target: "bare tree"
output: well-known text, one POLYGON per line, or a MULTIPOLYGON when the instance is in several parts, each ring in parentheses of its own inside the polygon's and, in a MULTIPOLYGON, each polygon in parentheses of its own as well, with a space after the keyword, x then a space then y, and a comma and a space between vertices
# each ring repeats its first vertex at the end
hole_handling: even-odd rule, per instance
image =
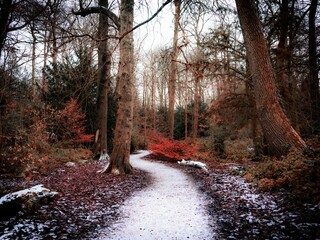
MULTIPOLYGON (((97 150, 102 153, 108 153, 107 137, 107 133, 108 103, 108 91, 110 83, 111 73, 111 54, 108 48, 108 44, 107 40, 98 42, 98 62, 99 74, 98 85, 97 102, 98 112, 97 123, 99 134, 99 139, 97 145, 97 150)), ((108 18, 105 14, 99 13, 98 39, 107 39, 109 25, 108 18)), ((108 0, 99 0, 99 6, 106 8, 108 8, 108 0)))
POLYGON ((313 129, 314 133, 319 133, 320 129, 320 105, 319 84, 319 76, 318 78, 319 71, 319 67, 317 63, 317 47, 316 24, 315 25, 316 18, 316 13, 318 4, 318 0, 311 0, 310 10, 309 15, 309 49, 308 47, 309 53, 309 73, 308 84, 311 106, 311 116, 313 129))
POLYGON ((292 147, 302 150, 307 150, 308 148, 305 142, 293 128, 290 122, 284 113, 279 103, 273 70, 265 39, 264 39, 262 27, 253 0, 236 0, 236 4, 246 46, 250 70, 253 76, 253 83, 256 100, 256 104, 258 115, 268 146, 272 152, 278 156, 284 154, 292 147))
MULTIPOLYGON (((133 97, 134 75, 134 63, 133 36, 132 32, 124 36, 120 42, 120 59, 118 76, 119 94, 117 116, 114 140, 114 145, 111 156, 110 163, 106 172, 110 172, 114 174, 132 173, 132 167, 129 162, 130 151, 133 122, 133 97)), ((120 34, 127 32, 134 27, 133 26, 134 0, 122 0, 120 10, 120 34)))
POLYGON ((0 57, 2 52, 2 51, 8 31, 9 31, 10 17, 10 11, 12 8, 12 0, 4 0, 0 2, 0 57))
POLYGON ((37 93, 36 76, 36 61, 35 63, 36 57, 36 47, 37 37, 36 37, 34 24, 32 24, 30 28, 32 37, 32 99, 35 100, 36 98, 37 93))
POLYGON ((24 28, 41 16, 43 15, 47 7, 47 1, 27 0, 18 1, 8 0, 4 0, 0 2, 0 57, 2 52, 8 33, 16 31, 24 28), (28 11, 25 10, 28 9, 28 11))
POLYGON ((177 76, 177 60, 176 62, 179 53, 178 44, 178 38, 179 26, 180 16, 181 0, 174 0, 175 7, 175 11, 174 32, 173 43, 172 54, 172 58, 170 74, 169 82, 168 87, 169 105, 168 112, 168 120, 169 138, 173 139, 174 137, 174 118, 175 88, 177 76))

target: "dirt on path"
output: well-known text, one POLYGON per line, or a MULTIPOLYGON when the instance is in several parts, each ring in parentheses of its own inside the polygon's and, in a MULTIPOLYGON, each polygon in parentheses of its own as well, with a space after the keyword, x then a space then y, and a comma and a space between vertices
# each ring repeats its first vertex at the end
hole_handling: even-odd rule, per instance
POLYGON ((142 151, 136 155, 132 155, 130 160, 133 167, 150 173, 153 180, 149 187, 139 192, 136 192, 132 197, 128 199, 120 209, 122 216, 113 226, 111 230, 109 229, 102 233, 100 239, 119 239, 123 240, 136 239, 214 239, 215 235, 213 231, 212 219, 206 210, 207 203, 204 195, 199 192, 193 180, 187 175, 180 170, 165 165, 160 163, 152 162, 140 159, 150 153, 147 151, 142 151))

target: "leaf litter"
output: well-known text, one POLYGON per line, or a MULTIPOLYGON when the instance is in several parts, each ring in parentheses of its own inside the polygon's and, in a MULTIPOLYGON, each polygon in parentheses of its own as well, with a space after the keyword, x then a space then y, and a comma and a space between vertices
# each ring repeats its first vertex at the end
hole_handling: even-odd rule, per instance
POLYGON ((103 166, 97 162, 90 162, 83 165, 78 165, 75 167, 65 167, 57 169, 45 175, 36 176, 33 180, 27 183, 19 179, 0 179, 0 188, 3 192, 6 188, 11 190, 14 189, 25 188, 42 183, 46 188, 59 193, 59 198, 48 205, 44 205, 37 211, 28 215, 19 212, 16 216, 6 220, 0 220, 0 239, 91 239, 95 237, 98 228, 108 228, 119 216, 119 206, 135 191, 137 191, 147 186, 149 181, 149 175, 138 170, 133 174, 125 176, 116 176, 109 174, 97 174, 97 172, 103 166))

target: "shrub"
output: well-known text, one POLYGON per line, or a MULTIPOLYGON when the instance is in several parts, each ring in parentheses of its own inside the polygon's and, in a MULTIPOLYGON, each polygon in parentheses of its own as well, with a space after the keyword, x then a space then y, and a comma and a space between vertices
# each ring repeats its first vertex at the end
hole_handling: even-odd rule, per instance
POLYGON ((249 147, 253 146, 253 143, 251 139, 245 138, 241 138, 243 139, 229 140, 225 141, 226 149, 226 156, 228 160, 233 161, 238 161, 242 162, 243 159, 253 158, 254 156, 254 151, 250 151, 249 148, 249 147))
POLYGON ((82 113, 79 105, 75 99, 70 99, 66 104, 65 108, 56 112, 54 118, 51 123, 51 130, 57 137, 61 141, 67 144, 76 143, 84 143, 91 142, 93 138, 93 134, 85 134, 85 114, 82 113))
POLYGON ((166 138, 158 133, 154 134, 149 135, 149 139, 150 143, 148 148, 155 154, 163 157, 176 160, 187 159, 197 158, 201 157, 201 153, 198 152, 198 146, 187 141, 186 140, 182 141, 171 140, 167 138, 166 138))
POLYGON ((131 153, 132 153, 140 149, 147 149, 148 144, 148 140, 144 133, 144 130, 141 130, 141 128, 137 126, 134 126, 133 129, 131 139, 131 147, 130 149, 131 153))
POLYGON ((320 161, 319 157, 313 158, 309 158, 298 151, 290 151, 288 154, 280 159, 273 158, 269 158, 248 170, 257 183, 261 191, 270 191, 282 189, 288 190, 288 197, 301 201, 311 202, 320 201, 320 192, 319 188, 320 182, 320 161))
POLYGON ((259 180, 259 182, 258 187, 259 185, 260 190, 265 191, 270 191, 274 189, 275 187, 275 181, 272 179, 267 178, 263 178, 259 180))
POLYGON ((85 134, 85 115, 81 113, 79 106, 75 100, 70 100, 67 104, 65 109, 59 111, 55 110, 49 106, 43 107, 42 103, 34 104, 25 102, 19 103, 13 101, 3 107, 4 111, 0 118, 1 135, 0 136, 0 174, 10 174, 28 176, 34 171, 39 171, 44 172, 54 166, 56 167, 67 161, 77 160, 82 156, 89 158, 88 154, 78 148, 79 144, 91 141, 92 135, 85 134), (62 144, 54 144, 58 139, 53 140, 51 135, 58 136, 68 143, 63 147, 71 145, 77 149, 73 151, 61 148, 62 144))

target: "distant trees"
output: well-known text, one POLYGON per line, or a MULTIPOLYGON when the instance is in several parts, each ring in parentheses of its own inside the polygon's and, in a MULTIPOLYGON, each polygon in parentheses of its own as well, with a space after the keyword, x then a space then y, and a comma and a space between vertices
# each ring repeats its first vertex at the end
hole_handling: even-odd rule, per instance
POLYGON ((84 113, 86 113, 88 120, 87 126, 93 130, 96 113, 96 105, 95 98, 96 100, 97 78, 97 67, 94 63, 93 54, 93 50, 83 46, 81 46, 73 52, 72 51, 73 56, 67 55, 62 56, 62 59, 54 64, 47 66, 45 72, 45 80, 47 84, 47 91, 42 92, 42 101, 57 109, 62 109, 70 98, 76 99, 84 113))
MULTIPOLYGON (((127 173, 133 171, 128 161, 129 153, 137 142, 139 146, 147 146, 147 132, 158 131, 173 139, 184 139, 202 143, 209 134, 218 152, 223 157, 224 142, 241 135, 253 139, 254 145, 263 145, 261 139, 265 138, 267 146, 277 155, 283 154, 292 146, 305 150, 306 146, 300 136, 311 137, 319 133, 319 39, 318 0, 302 1, 295 0, 247 2, 237 0, 240 18, 245 40, 244 45, 236 11, 222 1, 198 1, 170 0, 164 1, 155 14, 145 21, 133 27, 134 0, 113 1, 101 0, 94 2, 79 0, 68 2, 61 0, 48 1, 26 0, 2 0, 0 6, 0 142, 5 140, 10 132, 10 141, 26 130, 20 123, 30 116, 11 107, 30 105, 32 112, 47 114, 45 109, 52 108, 60 112, 72 98, 76 100, 87 119, 85 133, 92 134, 98 130, 98 142, 95 147, 95 152, 105 151, 112 152, 112 162, 108 171, 115 173, 127 173), (168 4, 172 4, 172 38, 169 45, 151 51, 139 59, 134 56, 132 31, 155 17, 168 4), (258 11, 250 20, 244 8, 258 11), (119 7, 120 15, 114 13, 119 7), (142 85, 135 86, 135 80, 142 85), (140 60, 146 61, 141 65, 140 60)), ((42 124, 43 129, 50 130, 48 125, 42 124)))
POLYGON ((3 50, 7 36, 9 32, 13 32, 24 28, 30 24, 31 22, 38 21, 42 18, 47 6, 47 1, 27 0, 20 1, 8 0, 4 0, 0 2, 0 57, 3 50), (28 11, 25 9, 28 8, 28 11))

